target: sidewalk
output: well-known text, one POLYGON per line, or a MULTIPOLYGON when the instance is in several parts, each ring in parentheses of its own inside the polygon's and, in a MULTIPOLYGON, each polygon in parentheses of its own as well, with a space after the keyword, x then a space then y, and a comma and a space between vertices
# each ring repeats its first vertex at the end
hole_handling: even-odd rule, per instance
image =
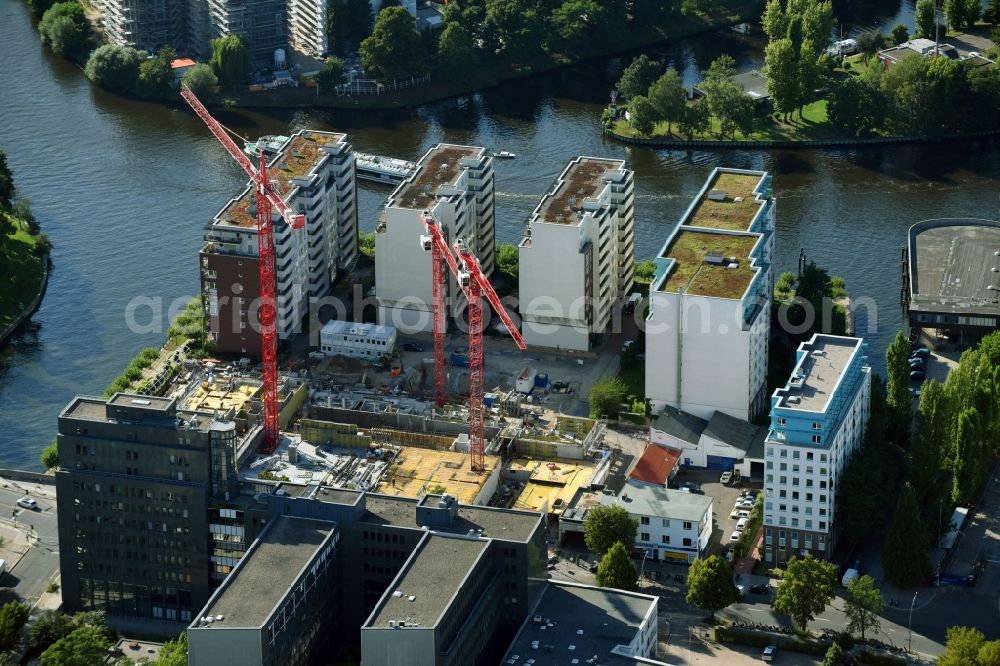
POLYGON ((43 482, 37 482, 21 480, 15 480, 4 476, 0 476, 0 488, 6 488, 14 490, 30 496, 43 497, 55 501, 56 497, 55 478, 50 476, 43 482))

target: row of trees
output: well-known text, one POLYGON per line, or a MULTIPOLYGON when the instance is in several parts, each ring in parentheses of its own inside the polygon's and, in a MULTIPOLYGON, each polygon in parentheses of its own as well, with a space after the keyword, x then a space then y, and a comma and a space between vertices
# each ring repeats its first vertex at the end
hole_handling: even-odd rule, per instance
POLYGON ((1000 122, 1000 70, 945 58, 925 58, 913 53, 906 55, 887 69, 873 62, 858 76, 832 83, 827 115, 833 126, 852 136, 866 136, 882 131, 899 135, 934 136, 996 127, 1000 122))
POLYGON ((765 54, 764 74, 768 77, 767 88, 776 112, 783 114, 786 123, 790 114, 797 109, 801 117, 803 107, 814 100, 823 78, 823 73, 828 69, 824 52, 829 45, 833 24, 832 3, 815 0, 799 0, 783 5, 780 0, 769 0, 762 19, 763 27, 768 39, 765 54))
MULTIPOLYGON (((172 48, 163 48, 151 59, 145 51, 111 44, 106 44, 96 49, 88 60, 84 69, 86 76, 96 84, 113 92, 147 98, 166 98, 175 96, 173 73, 169 63, 177 56, 172 48)), ((215 90, 220 82, 210 65, 199 64, 186 73, 182 82, 199 95, 205 95, 215 90)))

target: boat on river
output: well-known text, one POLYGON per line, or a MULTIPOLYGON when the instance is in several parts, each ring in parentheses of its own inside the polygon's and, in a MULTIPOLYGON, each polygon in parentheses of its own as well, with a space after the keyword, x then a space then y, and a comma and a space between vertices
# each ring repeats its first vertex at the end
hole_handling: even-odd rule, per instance
POLYGON ((251 157, 258 157, 262 149, 266 156, 276 155, 281 149, 291 138, 283 135, 266 135, 261 137, 256 141, 244 140, 244 153, 251 157))
POLYGON ((498 152, 494 152, 493 155, 494 158, 505 159, 516 159, 516 154, 512 152, 506 151, 500 151, 498 152))
POLYGON ((404 160, 376 155, 355 152, 356 174, 358 178, 376 182, 389 183, 396 183, 404 180, 415 172, 418 166, 414 163, 404 160))

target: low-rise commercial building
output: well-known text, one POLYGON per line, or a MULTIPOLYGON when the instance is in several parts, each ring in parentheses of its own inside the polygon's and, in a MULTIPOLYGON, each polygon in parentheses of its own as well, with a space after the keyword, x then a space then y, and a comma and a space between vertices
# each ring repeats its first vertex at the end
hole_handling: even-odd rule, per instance
POLYGON ((645 393, 655 412, 669 405, 706 421, 717 411, 745 421, 751 420, 766 407, 766 380, 773 283, 772 269, 774 220, 774 206, 770 186, 770 177, 766 172, 716 168, 655 259, 656 269, 650 289, 649 311, 646 320, 645 393))
POLYGON ((844 468, 863 440, 869 416, 871 377, 863 341, 859 338, 816 334, 796 350, 796 363, 788 383, 773 393, 770 428, 765 443, 764 555, 766 562, 781 566, 792 556, 807 553, 826 559, 833 552, 839 530, 835 520, 838 490, 844 468))
POLYGON ((522 333, 528 345, 588 351, 599 335, 607 331, 632 287, 634 267, 634 195, 633 172, 625 168, 625 161, 590 157, 578 157, 569 163, 533 212, 519 246, 519 309, 522 320, 522 333))
POLYGON ((763 475, 764 442, 767 434, 767 428, 755 425, 720 412, 715 412, 710 419, 706 420, 667 406, 650 426, 650 441, 655 445, 677 451, 682 466, 703 468, 722 471, 737 471, 745 478, 761 479, 763 475))
POLYGON ((665 666, 665 662, 656 660, 657 642, 658 597, 641 593, 595 587, 568 582, 548 582, 500 663, 521 666, 525 664, 597 664, 605 666, 665 666))
POLYGON ((675 477, 679 469, 677 464, 680 452, 675 449, 649 444, 645 449, 629 476, 629 484, 643 484, 658 487, 666 487, 671 479, 675 477))
POLYGON ((320 351, 330 356, 341 355, 375 360, 384 355, 390 355, 394 352, 396 343, 396 329, 391 326, 382 326, 373 324, 331 320, 324 325, 320 333, 320 351))
MULTIPOLYGON (((294 134, 280 152, 271 159, 267 176, 277 181, 284 200, 291 208, 307 217, 303 229, 294 230, 272 211, 276 293, 276 329, 279 340, 286 340, 300 332, 304 318, 310 313, 310 299, 326 296, 333 281, 356 261, 358 254, 356 188, 352 147, 344 134, 303 130, 294 134)), ((259 357, 261 344, 259 318, 258 242, 255 195, 249 185, 240 195, 228 202, 205 229, 205 244, 200 253, 201 294, 208 340, 218 352, 259 357)))
MULTIPOLYGON (((432 253, 421 250, 421 236, 427 232, 419 217, 426 212, 438 223, 449 245, 461 239, 478 259, 483 273, 488 276, 493 273, 495 262, 494 178, 492 159, 484 148, 437 143, 418 161, 416 171, 397 186, 387 200, 379 218, 375 236, 376 294, 379 304, 379 322, 396 328, 404 333, 429 332, 433 327, 432 253)), ((464 295, 453 276, 448 275, 445 292, 447 318, 461 317, 466 304, 464 295)))
POLYGON ((639 556, 645 555, 654 560, 689 563, 705 553, 713 528, 713 499, 708 496, 629 481, 617 496, 600 493, 582 493, 560 517, 559 530, 561 539, 570 533, 583 533, 583 524, 590 509, 597 505, 624 507, 639 524, 634 547, 639 556))

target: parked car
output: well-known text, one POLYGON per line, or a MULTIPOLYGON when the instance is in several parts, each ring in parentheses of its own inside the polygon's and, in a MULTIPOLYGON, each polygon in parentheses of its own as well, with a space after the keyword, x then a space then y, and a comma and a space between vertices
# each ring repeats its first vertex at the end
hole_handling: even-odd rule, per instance
POLYGON ((726 471, 721 474, 720 479, 720 483, 727 484, 731 481, 732 477, 732 471, 726 471))
POLYGON ((36 500, 32 498, 28 497, 20 497, 16 502, 17 505, 23 508, 31 510, 36 510, 38 506, 36 500))
POLYGON ((755 501, 749 500, 742 500, 737 502, 736 507, 740 509, 747 510, 751 510, 755 505, 755 501))
POLYGON ((771 662, 773 661, 777 651, 777 647, 772 645, 767 645, 764 649, 762 653, 762 660, 766 662, 771 662))
POLYGON ((910 374, 911 380, 924 380, 925 376, 925 371, 918 369, 912 370, 910 374))
POLYGON ((741 497, 745 497, 755 501, 757 496, 759 495, 759 491, 754 489, 748 489, 741 492, 741 497))
POLYGON ((921 389, 919 388, 912 387, 909 389, 911 394, 915 397, 920 397, 921 393, 921 389))
POLYGON ((741 533, 746 527, 749 521, 749 517, 740 517, 736 525, 735 529, 741 533))
POLYGON ((729 542, 731 543, 735 543, 739 541, 741 537, 741 532, 739 531, 735 531, 730 535, 729 542))
POLYGON ((926 358, 930 356, 929 348, 924 347, 914 349, 911 353, 911 358, 917 357, 926 358))
POLYGON ((626 352, 631 348, 635 341, 633 340, 627 340, 627 342, 626 340, 622 346, 621 351, 622 353, 626 352))
POLYGON ((766 584, 756 584, 750 586, 750 592, 756 594, 768 595, 770 592, 770 586, 766 584))
POLYGON ((750 515, 750 511, 746 509, 742 509, 735 511, 736 515, 730 517, 738 519, 745 519, 749 520, 750 515))
POLYGON ((423 352, 425 348, 421 345, 416 343, 409 342, 403 344, 404 351, 415 352, 423 352))
POLYGON ((908 361, 911 367, 915 366, 919 366, 923 367, 925 364, 925 359, 920 357, 911 357, 908 361))
POLYGON ((704 494, 704 492, 698 484, 693 482, 684 482, 679 488, 680 490, 692 493, 700 494, 704 494))

